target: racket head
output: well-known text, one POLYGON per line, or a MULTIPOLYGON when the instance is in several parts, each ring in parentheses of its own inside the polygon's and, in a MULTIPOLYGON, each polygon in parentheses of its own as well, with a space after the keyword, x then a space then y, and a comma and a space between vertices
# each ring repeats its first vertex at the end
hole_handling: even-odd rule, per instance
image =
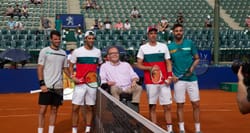
POLYGON ((84 77, 84 80, 87 85, 92 88, 98 88, 100 85, 100 81, 101 83, 99 75, 96 73, 98 72, 90 71, 89 72, 88 71, 84 77))
POLYGON ((163 75, 162 74, 161 70, 159 69, 152 69, 150 72, 150 76, 152 83, 157 84, 161 82, 162 82, 163 75))
POLYGON ((197 76, 205 74, 208 70, 209 68, 209 61, 207 60, 200 60, 198 65, 196 67, 194 71, 195 71, 195 73, 197 76))

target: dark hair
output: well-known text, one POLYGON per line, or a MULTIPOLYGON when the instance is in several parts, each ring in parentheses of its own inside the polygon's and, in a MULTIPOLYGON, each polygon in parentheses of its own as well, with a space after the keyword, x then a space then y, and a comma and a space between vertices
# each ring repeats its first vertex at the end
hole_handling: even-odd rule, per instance
POLYGON ((70 49, 69 52, 73 52, 74 50, 75 49, 70 49))
POLYGON ((173 25, 175 26, 172 27, 172 30, 176 29, 178 27, 183 27, 181 28, 185 27, 181 24, 177 23, 173 25))
POLYGON ((52 38, 53 34, 54 35, 61 37, 61 35, 59 31, 53 30, 52 30, 50 34, 50 38, 52 38))

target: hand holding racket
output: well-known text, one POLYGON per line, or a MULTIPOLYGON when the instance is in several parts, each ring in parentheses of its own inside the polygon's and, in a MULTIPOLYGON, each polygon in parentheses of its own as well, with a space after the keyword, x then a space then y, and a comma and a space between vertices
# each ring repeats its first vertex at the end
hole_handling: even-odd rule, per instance
POLYGON ((158 84, 158 83, 162 82, 163 78, 162 72, 159 67, 160 66, 154 65, 150 71, 150 76, 151 80, 154 84, 158 84))
POLYGON ((71 77, 75 84, 79 84, 86 83, 89 87, 93 88, 97 88, 99 87, 101 82, 100 79, 99 74, 98 76, 97 72, 93 71, 91 71, 87 72, 82 78, 77 78, 74 76, 71 77))
POLYGON ((89 71, 84 77, 84 80, 87 85, 92 88, 96 88, 100 87, 101 82, 100 77, 97 73, 98 72, 93 71, 89 71))
POLYGON ((192 66, 187 69, 188 70, 184 73, 178 76, 177 75, 177 79, 182 79, 180 78, 191 76, 193 73, 198 76, 205 74, 208 70, 209 68, 209 61, 204 59, 202 60, 200 60, 198 64, 197 64, 194 69, 193 71, 191 67, 192 67, 192 66))
POLYGON ((44 85, 40 87, 40 89, 35 90, 31 90, 30 92, 31 94, 43 92, 50 92, 55 93, 59 95, 66 96, 73 93, 74 89, 74 87, 72 88, 67 88, 67 92, 66 90, 65 92, 66 88, 63 88, 64 90, 62 94, 60 91, 56 91, 58 90, 54 88, 56 83, 60 81, 60 79, 58 80, 54 83, 52 88, 48 88, 44 83, 44 85))

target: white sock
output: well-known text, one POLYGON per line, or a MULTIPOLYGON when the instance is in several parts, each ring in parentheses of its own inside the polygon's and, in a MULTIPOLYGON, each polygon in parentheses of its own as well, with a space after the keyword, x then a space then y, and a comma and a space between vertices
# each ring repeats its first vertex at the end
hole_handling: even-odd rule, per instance
POLYGON ((185 131, 184 126, 184 122, 179 122, 179 128, 181 131, 185 131))
POLYGON ((51 125, 50 124, 48 133, 54 133, 54 130, 55 126, 51 125))
POLYGON ((72 127, 72 133, 77 133, 77 127, 72 127))
POLYGON ((85 133, 91 132, 90 131, 91 127, 90 126, 86 126, 85 133))
POLYGON ((200 123, 195 123, 195 126, 196 132, 200 132, 200 123))
POLYGON ((43 128, 38 128, 38 133, 43 133, 43 128))
POLYGON ((168 132, 171 132, 172 130, 172 125, 170 124, 166 126, 168 127, 167 128, 168 132))

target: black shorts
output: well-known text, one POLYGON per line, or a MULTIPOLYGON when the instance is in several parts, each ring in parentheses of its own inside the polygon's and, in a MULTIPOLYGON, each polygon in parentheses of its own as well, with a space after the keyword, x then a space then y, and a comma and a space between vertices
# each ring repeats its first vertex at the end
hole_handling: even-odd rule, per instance
POLYGON ((38 104, 41 105, 50 105, 57 106, 62 105, 63 101, 63 89, 59 89, 59 90, 45 92, 41 92, 39 93, 39 97, 38 104))

